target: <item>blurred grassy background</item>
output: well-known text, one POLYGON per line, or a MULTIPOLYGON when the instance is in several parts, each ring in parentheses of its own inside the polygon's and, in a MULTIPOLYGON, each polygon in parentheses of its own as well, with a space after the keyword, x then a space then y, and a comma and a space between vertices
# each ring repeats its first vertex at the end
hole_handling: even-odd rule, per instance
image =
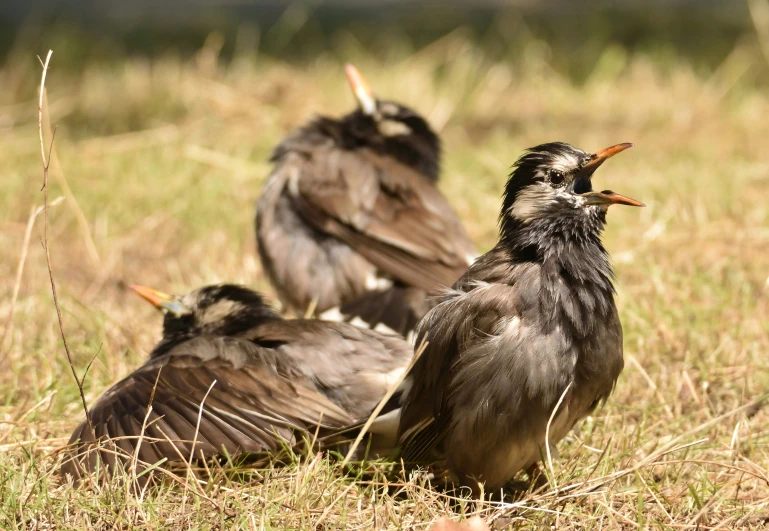
POLYGON ((759 407, 694 430, 769 390, 769 158, 769 2, 754 0, 752 4, 707 2, 536 4, 482 7, 393 4, 381 9, 300 5, 189 11, 169 8, 148 18, 63 9, 3 17, 0 77, 0 243, 0 528, 101 526, 307 528, 311 526, 397 528, 421 526, 450 509, 466 514, 487 506, 459 505, 407 483, 398 494, 339 478, 338 469, 324 461, 261 472, 271 479, 228 490, 212 488, 183 506, 177 491, 159 490, 142 500, 118 488, 79 492, 57 484, 55 454, 83 414, 60 340, 41 244, 42 217, 38 218, 25 247, 25 231, 31 210, 42 204, 40 149, 37 138, 37 90, 41 68, 35 56, 53 49, 45 121, 57 127, 51 174, 51 197, 65 200, 50 210, 50 243, 65 325, 79 375, 95 357, 84 386, 89 402, 140 363, 159 336, 160 315, 123 289, 124 283, 140 283, 180 293, 211 281, 238 281, 270 291, 260 271, 253 243, 253 207, 269 168, 267 156, 280 137, 315 113, 339 115, 354 107, 341 65, 354 61, 381 97, 399 100, 423 112, 445 140, 442 188, 483 250, 494 244, 500 193, 509 167, 526 146, 561 139, 590 151, 629 140, 637 146, 600 169, 597 184, 645 201, 646 210, 613 208, 605 240, 616 264, 627 364, 614 396, 574 439, 563 445, 558 484, 577 484, 589 477, 626 469, 678 435, 685 442, 709 439, 574 502, 552 489, 529 504, 556 512, 514 510, 511 525, 575 527, 672 527, 684 523, 726 528, 760 526, 768 513, 767 412, 759 407), (27 248, 28 255, 19 284, 16 271, 27 248), (228 509, 211 510, 208 498, 228 509))

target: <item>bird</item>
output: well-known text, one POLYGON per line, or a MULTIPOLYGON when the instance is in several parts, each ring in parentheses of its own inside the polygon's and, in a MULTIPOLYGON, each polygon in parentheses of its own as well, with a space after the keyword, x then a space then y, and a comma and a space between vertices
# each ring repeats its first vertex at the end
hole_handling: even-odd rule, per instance
POLYGON ((490 251, 478 258, 419 323, 415 331, 416 343, 427 344, 404 381, 398 435, 402 460, 408 464, 443 467, 451 481, 478 492, 497 492, 521 470, 531 470, 579 421, 608 399, 624 366, 622 328, 614 299, 614 275, 606 249, 600 241, 609 205, 645 206, 635 200, 609 190, 593 191, 592 174, 609 158, 633 146, 627 142, 591 154, 563 142, 540 144, 525 151, 514 165, 504 190, 498 242, 490 251))
POLYGON ((346 75, 359 106, 342 118, 316 117, 281 141, 269 159, 274 165, 258 200, 255 220, 257 244, 261 264, 284 307, 299 316, 314 312, 324 318, 340 319, 375 328, 380 325, 402 334, 408 333, 431 306, 427 296, 452 285, 478 254, 456 213, 437 187, 440 165, 440 139, 424 118, 413 110, 401 104, 376 98, 367 82, 353 65, 347 64, 346 75))
MULTIPOLYGON (((164 313, 163 336, 142 366, 107 390, 89 410, 89 421, 83 419, 70 438, 70 458, 62 470, 77 480, 97 469, 97 456, 111 471, 136 459, 140 470, 164 460, 169 462, 273 451, 302 442, 304 437, 323 438, 367 418, 407 367, 414 354, 411 345, 398 336, 382 334, 343 323, 281 318, 266 302, 262 294, 238 285, 223 284, 201 287, 179 298, 141 285, 130 287, 164 313), (94 451, 94 437, 100 442, 100 450, 94 451)), ((373 438, 370 451, 388 451, 373 438)), ((384 440, 382 444, 394 446, 396 441, 384 440)))

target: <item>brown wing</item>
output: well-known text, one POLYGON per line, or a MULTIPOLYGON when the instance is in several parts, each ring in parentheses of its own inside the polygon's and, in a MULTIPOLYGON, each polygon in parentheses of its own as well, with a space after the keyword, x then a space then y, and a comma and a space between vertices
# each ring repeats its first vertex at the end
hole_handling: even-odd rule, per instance
POLYGON ((472 348, 499 333, 498 325, 517 315, 518 298, 513 286, 482 283, 476 286, 467 286, 468 292, 453 291, 420 322, 416 331, 416 346, 425 341, 429 342, 407 378, 410 389, 404 401, 398 433, 401 449, 401 458, 406 462, 425 462, 436 458, 434 450, 441 442, 452 421, 452 414, 447 405, 458 362, 468 363, 464 356, 472 348))
POLYGON ((366 149, 351 151, 325 149, 314 152, 302 168, 301 177, 289 185, 289 190, 303 216, 317 228, 342 240, 372 263, 383 273, 403 283, 428 291, 451 285, 461 275, 476 252, 456 214, 438 190, 418 173, 391 158, 384 157, 366 149))
POLYGON ((256 230, 259 255, 263 267, 284 305, 297 315, 304 315, 309 307, 314 306, 319 313, 365 293, 367 279, 376 275, 376 268, 357 252, 335 237, 322 232, 306 220, 298 210, 296 203, 286 188, 288 182, 300 175, 309 155, 290 153, 278 162, 264 187, 257 207, 256 230))
POLYGON ((397 336, 384 334, 343 323, 299 319, 295 320, 274 320, 257 327, 249 333, 249 338, 257 344, 272 344, 276 355, 287 363, 295 367, 322 389, 325 396, 357 420, 367 419, 394 381, 399 378, 408 366, 413 356, 411 344, 397 336))
MULTIPOLYGON (((273 450, 284 444, 296 443, 296 432, 312 433, 318 425, 321 431, 345 426, 354 420, 316 389, 314 382, 283 365, 273 352, 242 339, 201 337, 183 343, 162 357, 151 360, 109 390, 91 410, 91 420, 97 439, 111 441, 99 455, 111 468, 137 453, 139 462, 152 464, 164 459, 175 461, 190 458, 195 440, 194 458, 273 450), (145 421, 150 402, 153 409, 145 421)), ((86 471, 95 470, 97 453, 87 451, 93 440, 87 422, 82 422, 69 441, 76 444, 78 459, 86 471)), ((63 470, 78 478, 82 470, 79 464, 71 459, 63 470)))

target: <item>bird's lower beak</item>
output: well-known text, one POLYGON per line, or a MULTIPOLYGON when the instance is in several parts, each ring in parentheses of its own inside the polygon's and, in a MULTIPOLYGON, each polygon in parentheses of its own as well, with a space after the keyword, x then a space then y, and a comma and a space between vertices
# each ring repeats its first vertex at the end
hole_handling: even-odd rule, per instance
POLYGON ((374 115, 376 111, 376 99, 371 88, 365 79, 361 74, 356 67, 349 63, 345 65, 345 70, 348 81, 361 109, 367 115, 374 115))
POLYGON ((171 312, 176 315, 184 314, 184 306, 173 296, 145 286, 137 285, 130 285, 129 288, 134 291, 143 298, 161 311, 166 310, 171 312))
POLYGON ((606 190, 599 192, 588 192, 580 195, 584 197, 587 205, 599 205, 608 206, 616 204, 619 204, 638 207, 644 207, 645 205, 638 201, 623 195, 614 192, 610 190, 606 190))
MULTIPOLYGON (((585 198, 586 205, 597 205, 608 206, 616 204, 621 204, 631 206, 641 207, 645 206, 643 203, 609 190, 605 190, 600 192, 591 191, 579 194, 585 198)), ((621 143, 596 152, 592 154, 591 160, 580 169, 579 173, 584 181, 589 181, 596 169, 602 165, 604 161, 625 150, 633 147, 633 143, 621 143)))

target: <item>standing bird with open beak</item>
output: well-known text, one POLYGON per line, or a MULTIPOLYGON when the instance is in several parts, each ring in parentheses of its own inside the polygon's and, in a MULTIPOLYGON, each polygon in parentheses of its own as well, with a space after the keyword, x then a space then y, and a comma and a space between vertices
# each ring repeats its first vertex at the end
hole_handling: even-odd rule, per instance
POLYGON ((425 296, 454 284, 477 254, 458 217, 436 186, 439 172, 440 140, 420 114, 402 105, 377 99, 357 69, 347 64, 346 75, 358 103, 358 109, 340 118, 318 117, 279 143, 270 159, 275 165, 257 204, 256 231, 260 260, 285 307, 302 316, 310 309, 321 315, 331 309, 345 320, 361 319, 372 327, 381 324, 404 335, 410 331, 430 307, 425 296))
POLYGON ((429 343, 405 381, 406 394, 399 429, 404 462, 445 465, 459 483, 478 493, 482 482, 487 492, 497 490, 520 471, 535 465, 557 442, 610 395, 623 368, 622 328, 614 301, 613 273, 608 254, 600 240, 609 205, 644 206, 639 202, 611 191, 593 192, 592 175, 605 160, 633 145, 624 143, 591 154, 564 143, 548 143, 529 149, 516 163, 505 188, 498 244, 474 263, 436 307, 429 312, 416 329, 417 344, 426 339, 429 343))
MULTIPOLYGON (((285 320, 275 313, 257 292, 235 285, 223 284, 200 288, 180 298, 141 286, 131 287, 164 313, 163 336, 146 363, 107 391, 89 411, 93 435, 86 420, 71 434, 72 456, 62 470, 76 478, 97 469, 97 457, 112 470, 138 459, 138 470, 165 460, 170 462, 275 450, 317 435, 326 444, 342 442, 334 435, 341 429, 367 418, 410 363, 414 351, 405 340, 347 324, 310 320, 285 320), (94 451, 94 436, 100 441, 99 449, 94 451)), ((372 454, 389 453, 395 444, 393 429, 380 439, 374 431, 370 447, 372 454)), ((398 394, 391 403, 397 406, 398 394)))

